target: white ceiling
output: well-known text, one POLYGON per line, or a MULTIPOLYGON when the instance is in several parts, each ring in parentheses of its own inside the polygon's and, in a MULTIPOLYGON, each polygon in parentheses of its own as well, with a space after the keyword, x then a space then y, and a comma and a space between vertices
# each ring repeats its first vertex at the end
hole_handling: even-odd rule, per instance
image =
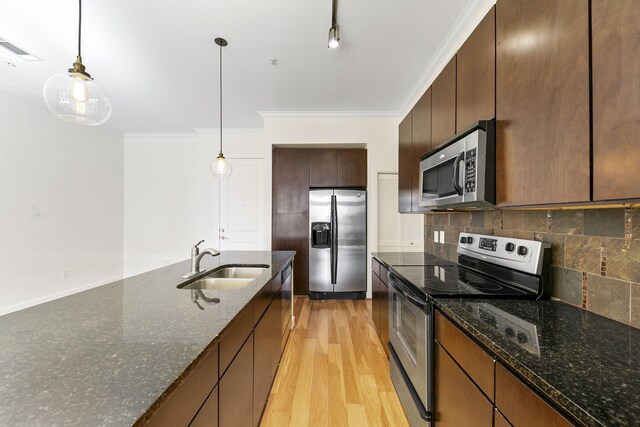
MULTIPOLYGON (((331 0, 83 0, 83 59, 88 71, 112 98, 113 113, 108 125, 126 132, 186 132, 196 128, 218 128, 218 48, 212 41, 217 36, 225 37, 230 44, 224 51, 224 128, 262 128, 261 111, 337 111, 396 112, 470 0, 338 0, 338 14, 342 43, 337 50, 326 48, 327 34, 331 20, 331 0), (270 63, 272 56, 278 59, 277 67, 270 63)), ((0 9, 0 36, 41 58, 44 62, 26 62, 0 48, 0 81, 41 97, 42 87, 47 78, 70 67, 76 55, 77 0, 3 0, 0 9), (5 65, 5 61, 14 62, 15 68, 5 65)))

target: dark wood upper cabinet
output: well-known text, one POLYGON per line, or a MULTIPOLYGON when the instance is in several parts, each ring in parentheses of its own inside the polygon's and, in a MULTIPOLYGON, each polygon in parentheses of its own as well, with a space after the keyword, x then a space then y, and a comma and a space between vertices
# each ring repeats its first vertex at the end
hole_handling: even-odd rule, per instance
POLYGON ((338 149, 338 173, 337 186, 344 187, 367 187, 367 151, 364 149, 338 149))
POLYGON ((412 111, 411 152, 412 161, 410 170, 412 183, 411 188, 411 212, 423 212, 427 209, 419 207, 420 193, 419 182, 420 176, 419 169, 420 157, 432 148, 431 139, 432 123, 431 119, 432 113, 432 90, 431 86, 423 95, 414 107, 412 111))
POLYGON ((496 7, 496 39, 497 43, 496 62, 496 113, 497 123, 496 194, 497 204, 503 206, 582 202, 590 200, 589 27, 589 0, 564 1, 552 0, 500 0, 496 7))
POLYGON ((308 213, 309 168, 309 150, 283 149, 276 149, 275 152, 273 175, 274 173, 275 209, 275 213, 300 214, 308 213))
POLYGON ((640 145, 638 138, 640 131, 640 2, 636 0, 592 0, 592 71, 593 93, 593 200, 602 200, 640 198, 640 145))
POLYGON ((412 130, 412 112, 409 112, 399 125, 399 154, 398 177, 398 193, 399 197, 398 204, 398 209, 400 213, 410 213, 412 206, 412 174, 411 176, 412 162, 411 138, 412 130))
POLYGON ((456 132, 459 133, 465 130, 480 120, 487 120, 495 118, 495 62, 496 58, 495 49, 495 5, 484 18, 461 47, 457 54, 457 91, 456 114, 456 132))
POLYGON ((454 56, 441 72, 432 84, 432 146, 435 147, 445 142, 456 135, 456 56, 454 56))
POLYGON ((338 181, 338 151, 331 149, 315 149, 309 150, 310 154, 309 161, 309 187, 329 187, 337 185, 338 181))

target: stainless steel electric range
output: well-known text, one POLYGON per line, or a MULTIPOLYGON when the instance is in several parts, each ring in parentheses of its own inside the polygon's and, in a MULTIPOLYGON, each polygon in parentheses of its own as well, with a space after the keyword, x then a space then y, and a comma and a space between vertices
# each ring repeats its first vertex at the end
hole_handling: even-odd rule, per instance
POLYGON ((393 266, 390 270, 388 279, 390 286, 389 323, 390 338, 389 345, 391 356, 390 370, 392 380, 412 426, 429 425, 432 419, 433 389, 433 301, 439 297, 458 298, 540 299, 550 296, 550 245, 542 242, 467 233, 461 233, 457 249, 458 263, 426 262, 420 266, 393 266))

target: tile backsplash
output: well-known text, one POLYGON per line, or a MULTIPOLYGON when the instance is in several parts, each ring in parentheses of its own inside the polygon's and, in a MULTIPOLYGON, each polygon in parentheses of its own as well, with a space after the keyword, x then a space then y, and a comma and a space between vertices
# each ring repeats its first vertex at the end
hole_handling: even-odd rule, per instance
POLYGON ((612 208, 606 209, 563 210, 503 210, 426 214, 425 229, 425 248, 430 253, 453 260, 457 258, 456 249, 460 231, 544 241, 552 244, 552 279, 553 297, 636 327, 640 327, 640 208, 612 208), (434 231, 445 231, 445 243, 434 243, 434 231))

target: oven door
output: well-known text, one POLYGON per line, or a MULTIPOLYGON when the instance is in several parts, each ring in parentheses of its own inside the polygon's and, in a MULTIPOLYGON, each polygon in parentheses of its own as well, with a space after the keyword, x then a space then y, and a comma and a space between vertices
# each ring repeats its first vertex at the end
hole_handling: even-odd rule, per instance
POLYGON ((390 341, 392 360, 397 366, 392 366, 392 375, 395 367, 394 384, 407 413, 414 412, 417 408, 422 420, 430 420, 431 400, 431 353, 433 335, 432 330, 432 305, 417 298, 400 280, 390 273, 389 282, 392 286, 390 295, 389 314, 390 341), (401 384, 400 379, 406 380, 401 384))

